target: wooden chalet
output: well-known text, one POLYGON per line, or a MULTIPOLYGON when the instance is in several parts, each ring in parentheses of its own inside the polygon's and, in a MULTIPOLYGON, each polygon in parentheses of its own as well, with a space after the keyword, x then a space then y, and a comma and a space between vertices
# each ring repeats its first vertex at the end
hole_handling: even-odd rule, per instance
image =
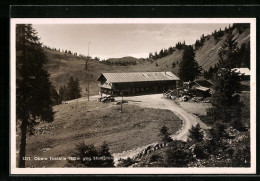
POLYGON ((102 73, 97 80, 99 85, 101 94, 107 94, 115 96, 118 96, 123 94, 124 96, 133 95, 151 94, 156 93, 163 93, 163 92, 168 90, 169 89, 176 89, 179 85, 179 78, 171 72, 125 72, 123 73, 102 73))

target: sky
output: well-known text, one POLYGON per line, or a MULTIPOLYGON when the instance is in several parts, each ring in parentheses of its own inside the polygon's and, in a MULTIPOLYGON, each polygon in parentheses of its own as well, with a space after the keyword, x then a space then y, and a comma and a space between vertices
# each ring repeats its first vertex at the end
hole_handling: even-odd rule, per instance
POLYGON ((70 50, 79 54, 88 55, 88 45, 90 41, 89 55, 92 57, 99 57, 100 59, 117 58, 128 56, 139 58, 147 58, 150 52, 159 51, 164 48, 168 48, 175 45, 178 41, 184 42, 189 45, 194 44, 197 39, 199 39, 202 34, 206 35, 209 34, 215 30, 223 29, 229 26, 229 24, 32 24, 38 33, 40 40, 43 44, 57 49, 70 50))

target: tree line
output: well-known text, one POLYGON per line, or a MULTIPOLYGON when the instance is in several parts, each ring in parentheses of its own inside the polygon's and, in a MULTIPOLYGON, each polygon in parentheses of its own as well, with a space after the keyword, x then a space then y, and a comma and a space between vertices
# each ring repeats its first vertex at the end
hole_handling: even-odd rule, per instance
POLYGON ((111 65, 122 66, 137 65, 137 61, 133 61, 129 60, 131 61, 126 60, 118 61, 112 61, 105 60, 101 61, 101 62, 107 65, 111 65))
POLYGON ((151 59, 155 60, 161 58, 162 58, 171 54, 175 51, 175 48, 172 46, 171 46, 167 49, 162 49, 158 52, 156 51, 153 53, 149 53, 149 56, 147 56, 151 59))
POLYGON ((53 48, 49 46, 43 45, 42 47, 46 49, 54 51, 63 53, 73 55, 73 56, 82 58, 90 60, 99 61, 100 61, 100 58, 98 57, 94 57, 94 58, 90 56, 88 56, 81 54, 76 53, 78 52, 73 52, 70 50, 64 49, 66 50, 58 48, 53 48))

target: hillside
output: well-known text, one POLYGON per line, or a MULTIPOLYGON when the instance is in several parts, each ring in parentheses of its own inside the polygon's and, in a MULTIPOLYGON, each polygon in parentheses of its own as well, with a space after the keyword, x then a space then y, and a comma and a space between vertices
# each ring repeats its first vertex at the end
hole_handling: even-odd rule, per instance
MULTIPOLYGON (((166 56, 155 60, 149 59, 138 59, 133 57, 111 58, 105 61, 98 61, 93 59, 89 61, 89 70, 90 90, 90 94, 94 95, 98 94, 99 90, 98 86, 96 81, 99 75, 103 72, 132 72, 155 71, 171 71, 178 76, 179 64, 182 58, 183 50, 175 49, 172 54, 166 56), (174 66, 172 65, 174 62, 174 66)), ((51 75, 51 80, 55 86, 57 90, 62 86, 67 84, 70 76, 74 76, 74 77, 79 79, 82 90, 82 95, 85 96, 87 95, 86 89, 87 85, 88 76, 85 70, 85 60, 84 58, 65 53, 47 49, 45 49, 46 54, 49 60, 45 67, 51 75)), ((195 58, 205 71, 212 67, 218 62, 218 52, 220 48, 223 44, 226 37, 226 33, 217 40, 211 35, 206 36, 204 43, 200 47, 196 49, 195 54, 195 58)), ((236 26, 233 30, 234 37, 235 37, 239 47, 244 43, 249 43, 250 39, 250 28, 238 29, 236 26)))
MULTIPOLYGON (((195 58, 202 67, 204 70, 208 70, 211 66, 213 67, 218 61, 218 51, 223 44, 225 40, 226 36, 226 34, 218 41, 216 41, 212 35, 204 42, 203 46, 196 51, 195 58)), ((248 29, 245 30, 241 33, 239 33, 237 29, 234 29, 232 33, 237 40, 238 47, 239 47, 244 43, 248 43, 250 40, 250 30, 248 29)))
MULTIPOLYGON (((57 90, 62 86, 67 84, 69 80, 70 76, 72 76, 79 79, 81 88, 82 88, 82 95, 85 96, 87 95, 86 88, 87 87, 88 75, 85 69, 85 64, 86 60, 83 58, 74 56, 74 55, 64 53, 47 49, 45 49, 45 52, 47 56, 48 60, 47 65, 46 63, 45 67, 48 71, 50 74, 50 79, 51 81, 54 85, 57 90)), ((120 66, 110 66, 100 62, 99 61, 91 60, 89 63, 89 70, 90 90, 90 94, 93 95, 98 94, 98 88, 97 83, 96 81, 99 75, 103 72, 119 72, 124 71, 128 67, 120 66)))
MULTIPOLYGON (((195 50, 195 59, 198 63, 204 70, 208 70, 212 65, 213 68, 218 61, 218 52, 220 48, 223 44, 226 38, 226 32, 219 40, 215 40, 214 36, 210 35, 205 38, 205 41, 202 46, 195 50)), ((160 71, 169 70, 169 68, 173 62, 177 62, 179 59, 179 63, 182 58, 182 56, 183 50, 181 50, 175 49, 177 50, 173 52, 173 54, 167 56, 156 60, 159 66, 153 69, 160 71)), ((234 28, 232 32, 239 48, 240 48, 243 43, 249 43, 250 39, 250 30, 251 29, 247 28, 242 31, 240 31, 236 28, 234 28)), ((172 69, 172 72, 178 74, 178 70, 179 68, 178 63, 174 69, 172 69)))

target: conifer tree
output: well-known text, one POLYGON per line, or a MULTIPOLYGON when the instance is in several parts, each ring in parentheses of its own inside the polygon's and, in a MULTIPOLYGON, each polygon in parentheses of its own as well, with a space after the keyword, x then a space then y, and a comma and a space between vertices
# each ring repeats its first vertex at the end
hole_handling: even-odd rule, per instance
POLYGON ((193 141, 197 143, 197 142, 201 142, 203 140, 204 134, 199 124, 195 125, 197 126, 191 126, 193 127, 189 130, 189 134, 188 137, 193 141))
POLYGON ((198 63, 195 59, 195 54, 193 49, 192 46, 186 46, 184 50, 182 61, 180 62, 179 69, 179 75, 181 80, 184 81, 194 81, 197 77, 201 75, 201 71, 202 69, 198 64, 198 63))
POLYGON ((25 167, 26 145, 26 138, 27 130, 29 125, 32 127, 36 123, 35 120, 40 117, 44 121, 50 122, 53 121, 53 116, 54 114, 52 109, 51 102, 50 94, 51 84, 49 80, 49 75, 47 71, 43 67, 44 63, 46 63, 47 59, 44 53, 43 47, 38 38, 37 33, 30 24, 18 24, 16 27, 16 94, 16 117, 18 122, 22 122, 20 127, 21 131, 19 157, 19 167, 25 167))
POLYGON ((61 103, 61 100, 58 93, 57 92, 54 86, 52 84, 51 86, 50 95, 52 103, 52 105, 56 105, 61 103))
POLYGON ((74 80, 73 76, 71 76, 67 86, 67 99, 69 100, 76 99, 81 97, 81 93, 80 95, 81 89, 79 84, 79 80, 77 78, 74 80))
POLYGON ((114 160, 110 152, 109 153, 109 148, 107 143, 105 142, 103 142, 102 146, 101 144, 100 152, 100 156, 103 157, 109 158, 101 162, 102 167, 114 167, 114 160))
POLYGON ((224 43, 219 52, 219 63, 217 64, 218 68, 217 76, 215 76, 214 83, 214 89, 213 100, 212 104, 215 110, 215 119, 220 120, 224 122, 230 122, 235 117, 240 119, 242 115, 237 113, 241 112, 242 103, 240 101, 240 97, 237 93, 241 93, 241 84, 242 76, 235 72, 234 68, 237 64, 238 58, 237 54, 238 52, 236 40, 234 39, 231 31, 230 30, 224 43))

